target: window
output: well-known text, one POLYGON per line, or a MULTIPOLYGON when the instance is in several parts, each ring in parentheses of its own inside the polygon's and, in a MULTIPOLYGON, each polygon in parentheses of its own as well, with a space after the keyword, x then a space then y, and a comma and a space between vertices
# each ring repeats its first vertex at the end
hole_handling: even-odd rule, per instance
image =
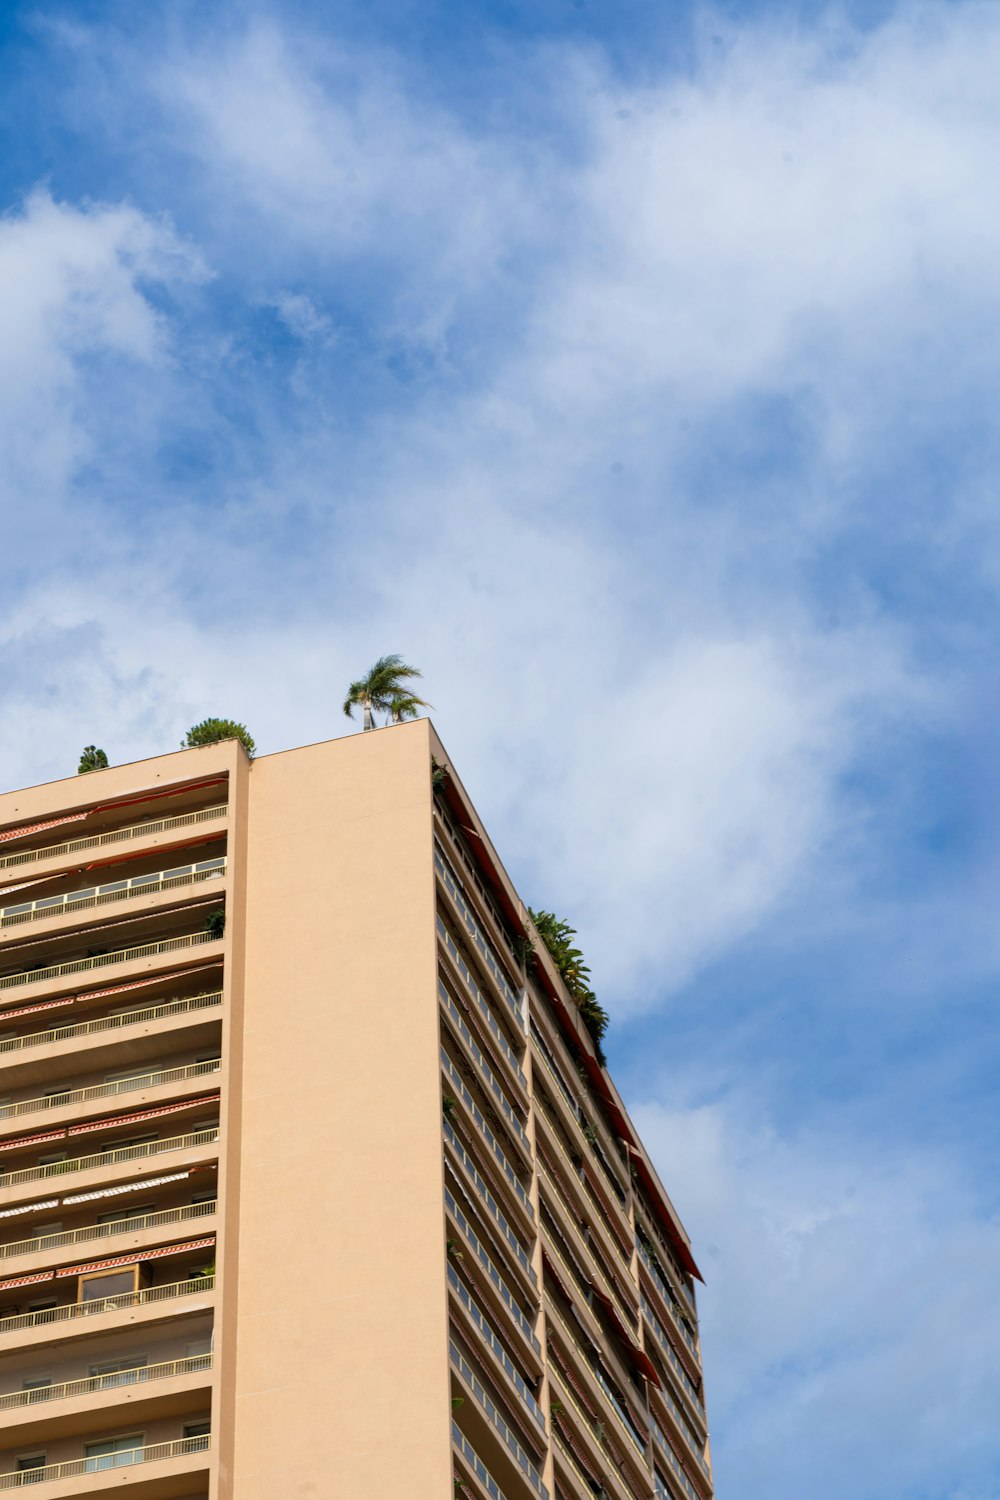
POLYGON ((191 1195, 191 1204, 194 1205, 210 1203, 214 1204, 217 1200, 217 1187, 200 1191, 191 1195))
POLYGON ((45 1103, 45 1107, 52 1107, 58 1105, 66 1099, 71 1091, 68 1087, 64 1086, 59 1088, 46 1090, 43 1096, 45 1103))
POLYGON ((137 1433, 97 1442, 86 1443, 84 1448, 85 1464, 85 1472, 94 1472, 143 1462, 142 1450, 144 1442, 144 1434, 137 1433))
POLYGON ((46 1463, 46 1454, 43 1452, 19 1457, 15 1461, 15 1472, 27 1475, 22 1483, 27 1484, 41 1481, 44 1477, 43 1473, 46 1463))
POLYGON ((106 1212, 98 1216, 97 1225, 107 1225, 125 1222, 143 1217, 155 1211, 155 1203, 148 1203, 106 1212))
POLYGON ((44 1167, 59 1164, 68 1160, 68 1153, 64 1151, 43 1155, 38 1157, 38 1166, 44 1167))
POLYGON ((101 1381, 102 1388, 134 1383, 143 1377, 138 1373, 148 1365, 148 1355, 139 1355, 123 1356, 115 1360, 105 1361, 90 1366, 90 1376, 101 1381))
POLYGON ((28 1312, 33 1313, 41 1312, 53 1309, 57 1306, 57 1299, 54 1295, 45 1298, 29 1302, 27 1305, 28 1312))
POLYGON ((211 1429, 211 1424, 209 1420, 203 1420, 184 1424, 183 1431, 183 1437, 188 1446, 188 1451, 192 1452, 203 1451, 208 1448, 211 1429))
POLYGON ((31 1235, 32 1238, 42 1238, 59 1234, 63 1231, 63 1225, 62 1221, 54 1221, 32 1226, 31 1235))
POLYGON ((113 1270, 90 1273, 80 1276, 78 1302, 84 1303, 102 1300, 106 1298, 134 1292, 138 1289, 138 1264, 113 1270))
POLYGON ((29 1393, 28 1398, 29 1403, 49 1399, 50 1389, 52 1385, 52 1375, 46 1375, 23 1380, 22 1385, 22 1391, 29 1393))
POLYGON ((186 1344, 184 1358, 189 1359, 203 1359, 208 1360, 212 1354, 213 1344, 212 1334, 207 1334, 202 1338, 186 1344))

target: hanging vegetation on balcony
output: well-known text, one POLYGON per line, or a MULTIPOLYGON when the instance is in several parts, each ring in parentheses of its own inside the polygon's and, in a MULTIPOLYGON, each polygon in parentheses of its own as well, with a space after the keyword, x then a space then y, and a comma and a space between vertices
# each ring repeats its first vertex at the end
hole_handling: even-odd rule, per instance
POLYGON ((578 1009, 593 1042, 597 1059, 602 1067, 607 1064, 602 1044, 609 1022, 608 1014, 600 1004, 589 984, 590 972, 584 961, 581 950, 574 946, 573 940, 577 937, 576 930, 550 912, 529 909, 529 914, 553 961, 578 1009))

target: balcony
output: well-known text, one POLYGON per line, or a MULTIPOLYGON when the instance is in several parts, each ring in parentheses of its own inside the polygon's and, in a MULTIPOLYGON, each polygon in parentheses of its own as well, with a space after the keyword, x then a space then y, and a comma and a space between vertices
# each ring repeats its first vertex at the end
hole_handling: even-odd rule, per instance
POLYGON ((482 1494, 490 1500, 506 1500, 504 1493, 494 1479, 457 1423, 453 1420, 452 1425, 453 1444, 463 1463, 466 1472, 472 1475, 481 1488, 482 1494))
POLYGON ((494 1264, 451 1191, 446 1187, 444 1196, 447 1209, 487 1275, 493 1292, 522 1337, 531 1347, 536 1357, 540 1357, 541 1347, 530 1322, 508 1287, 501 1273, 494 1264))
POLYGON ((220 1057, 183 1065, 159 1068, 148 1072, 139 1072, 128 1077, 0 1105, 0 1130, 9 1128, 2 1123, 43 1112, 60 1119, 66 1112, 83 1115, 88 1112, 74 1107, 133 1093, 161 1089, 173 1094, 184 1093, 176 1085, 201 1080, 218 1072, 221 1066, 220 1057))
POLYGON ((669 1315, 672 1324, 690 1353, 696 1371, 699 1367, 700 1358, 697 1341, 684 1320, 684 1316, 675 1293, 671 1289, 654 1263, 645 1247, 640 1241, 637 1247, 639 1258, 658 1294, 664 1308, 669 1315))
POLYGON ((4 1261, 28 1255, 42 1255, 49 1261, 61 1259, 55 1251, 97 1241, 113 1241, 123 1236, 140 1236, 143 1242, 140 1248, 146 1248, 146 1243, 164 1239, 159 1230, 213 1216, 218 1208, 215 1199, 202 1202, 178 1206, 111 1222, 90 1224, 71 1230, 48 1234, 0 1245, 0 1258, 4 1261))
POLYGON ((651 1399, 662 1404, 669 1414, 671 1423, 685 1449, 688 1460, 696 1465, 700 1473, 700 1484, 706 1487, 706 1492, 710 1494, 712 1483, 711 1471, 698 1438, 688 1421, 684 1412, 665 1387, 658 1390, 654 1388, 655 1396, 651 1399))
POLYGON ((478 952, 485 968, 489 974, 498 993, 513 1016, 519 1028, 524 1029, 523 1007, 521 999, 510 983, 502 965, 493 948, 484 935, 466 899, 462 883, 436 843, 434 853, 435 868, 443 886, 451 900, 478 952))
MULTIPOLYGON (((98 1037, 113 1043, 117 1040, 115 1033, 132 1026, 150 1025, 177 1017, 191 1015, 201 1020, 200 1012, 222 1006, 223 990, 218 989, 199 994, 170 1000, 77 1023, 53 1024, 46 1029, 0 1039, 0 1068, 4 1069, 5 1078, 10 1076, 8 1069, 21 1061, 24 1054, 40 1047, 71 1041, 78 1042, 98 1037)), ((73 996, 64 1003, 73 1004, 73 996)), ((5 1017, 0 1011, 0 1022, 5 1017)))
POLYGON ((488 1027, 491 1039, 490 1043, 526 1095, 528 1086, 518 1058, 503 1031, 494 1017, 489 1005, 451 935, 439 916, 436 920, 437 932, 452 967, 457 975, 462 987, 471 999, 478 1014, 488 1027))
POLYGON ((537 1276, 527 1251, 508 1223, 485 1180, 479 1172, 473 1160, 447 1121, 443 1121, 443 1129, 445 1138, 464 1175, 473 1185, 481 1203, 485 1206, 509 1251, 512 1252, 518 1267, 533 1289, 537 1288, 537 1276))
POLYGON ((595 1191, 591 1175, 591 1165, 583 1156, 574 1161, 566 1147, 563 1134, 550 1114, 543 1095, 536 1091, 536 1137, 540 1137, 539 1148, 543 1140, 547 1151, 558 1153, 559 1165, 572 1196, 573 1210, 578 1220, 588 1222, 592 1230, 596 1229, 604 1251, 610 1264, 625 1262, 621 1268, 631 1279, 631 1250, 624 1247, 615 1231, 618 1226, 617 1219, 607 1214, 604 1196, 595 1191))
POLYGON ((665 1358, 689 1403, 697 1423, 704 1426, 705 1418, 698 1389, 660 1322, 652 1305, 645 1295, 641 1293, 640 1300, 642 1312, 647 1325, 654 1334, 660 1354, 665 1358))
MULTIPOLYGON (((206 931, 198 931, 115 948, 108 952, 45 965, 40 968, 30 968, 0 975, 0 993, 31 985, 48 984, 75 976, 105 969, 110 966, 155 959, 165 955, 172 955, 210 943, 220 945, 223 940, 206 931)), ((0 1010, 0 1022, 4 1014, 0 1010)))
POLYGON ((452 1338, 449 1342, 451 1362, 505 1453, 514 1464, 541 1500, 548 1500, 548 1490, 542 1481, 534 1459, 523 1447, 462 1351, 452 1338))
POLYGON ((227 817, 228 805, 224 803, 199 810, 130 825, 73 839, 45 847, 18 851, 0 857, 0 871, 15 868, 19 869, 58 858, 71 857, 88 850, 110 846, 204 824, 227 817))
MULTIPOLYGON (((589 1399, 613 1418, 612 1425, 638 1455, 645 1456, 646 1439, 607 1377, 588 1355, 579 1341, 579 1330, 575 1331, 560 1309, 550 1298, 546 1304, 546 1317, 554 1317, 561 1326, 556 1332, 564 1351, 564 1357, 574 1368, 576 1376, 586 1388, 589 1399), (575 1361, 565 1351, 572 1349, 575 1361)), ((554 1362, 558 1368, 558 1359, 554 1357, 554 1362)))
POLYGON ((476 1042, 458 1007, 443 983, 439 979, 439 995, 451 1028, 463 1044, 468 1055, 473 1061, 484 1084, 502 1111, 510 1131, 520 1146, 527 1161, 531 1162, 532 1150, 530 1140, 518 1115, 508 1099, 476 1042))
POLYGON ((197 1152, 199 1159, 215 1154, 209 1150, 219 1138, 219 1126, 214 1124, 171 1137, 118 1148, 110 1148, 87 1155, 20 1169, 0 1174, 0 1194, 5 1202, 20 1195, 6 1190, 22 1188, 32 1183, 60 1178, 70 1174, 95 1172, 94 1179, 86 1178, 88 1187, 130 1174, 136 1162, 170 1153, 197 1152), (119 1168, 129 1169, 124 1174, 119 1168))
POLYGON ((456 1090, 466 1113, 466 1119, 470 1119, 489 1148, 489 1165, 496 1177, 505 1183, 507 1192, 514 1194, 518 1211, 523 1217, 522 1226, 528 1234, 533 1234, 535 1214, 534 1208, 514 1168, 508 1160, 492 1129, 457 1069, 443 1048, 440 1053, 442 1067, 448 1087, 456 1090))
POLYGON ((576 1445, 567 1429, 572 1427, 580 1438, 587 1457, 587 1468, 619 1500, 646 1500, 646 1491, 639 1478, 639 1472, 645 1477, 645 1455, 642 1456, 642 1469, 633 1471, 626 1463, 624 1451, 618 1447, 610 1432, 594 1414, 588 1411, 558 1366, 552 1373, 554 1399, 563 1408, 553 1416, 553 1429, 569 1449, 576 1445))
POLYGON ((105 1456, 82 1457, 27 1470, 0 1472, 0 1491, 20 1489, 30 1485, 60 1485, 51 1491, 52 1500, 70 1500, 70 1496, 97 1494, 108 1490, 107 1470, 117 1470, 139 1464, 163 1466, 153 1475, 144 1470, 141 1476, 127 1475, 131 1484, 142 1480, 142 1493, 151 1497, 181 1496, 185 1490, 162 1482, 173 1476, 187 1476, 207 1470, 210 1438, 206 1435, 150 1444, 132 1449, 124 1449, 105 1456))
POLYGON ((704 1500, 702 1496, 692 1482, 677 1454, 655 1417, 650 1414, 650 1420, 654 1444, 658 1454, 669 1465, 669 1478, 687 1500, 704 1500))
POLYGON ((52 918, 63 918, 122 901, 152 896, 200 884, 210 880, 224 878, 226 874, 226 860, 224 856, 164 871, 137 875, 80 890, 42 897, 35 900, 0 907, 0 928, 52 918))
MULTIPOLYGON (((620 1281, 615 1277, 600 1255, 598 1244, 586 1237, 587 1223, 581 1224, 566 1193, 556 1175, 539 1155, 538 1168, 541 1180, 549 1190, 548 1212, 556 1233, 581 1267, 590 1266, 596 1273, 596 1278, 584 1271, 586 1281, 603 1289, 604 1294, 613 1304, 619 1317, 629 1330, 633 1340, 638 1322, 638 1308, 627 1300, 620 1281)), ((637 1289, 629 1283, 629 1293, 638 1299, 637 1289)))
POLYGON ((71 1301, 53 1307, 0 1317, 0 1341, 15 1335, 18 1348, 32 1343, 61 1342, 72 1335, 86 1334, 186 1313, 200 1313, 211 1307, 215 1281, 214 1275, 204 1275, 85 1302, 71 1301))
MULTIPOLYGON (((209 1384, 213 1361, 211 1353, 207 1353, 120 1370, 110 1373, 0 1393, 0 1430, 8 1429, 15 1424, 29 1422, 36 1425, 46 1418, 59 1420, 63 1435, 67 1428, 66 1418, 61 1413, 48 1411, 50 1404, 85 1402, 78 1412, 80 1416, 89 1415, 110 1403, 84 1399, 112 1395, 111 1405, 128 1399, 130 1403, 129 1421, 135 1419, 134 1400, 137 1388, 168 1381, 175 1382, 172 1393, 177 1395, 181 1381, 185 1394, 194 1386, 209 1384), (184 1377, 208 1376, 193 1382, 184 1377)), ((92 1423, 76 1423, 84 1428, 92 1423)), ((149 1392, 150 1398, 155 1398, 156 1392, 149 1392)), ((23 1435, 19 1433, 17 1441, 23 1441, 23 1435)))
POLYGON ((542 1412, 523 1377, 517 1369, 502 1341, 453 1267, 449 1265, 446 1269, 448 1282, 455 1297, 463 1309, 467 1325, 471 1325, 472 1335, 477 1341, 478 1346, 487 1350, 492 1361, 502 1370, 508 1384, 512 1388, 521 1404, 544 1436, 545 1430, 545 1420, 542 1412))

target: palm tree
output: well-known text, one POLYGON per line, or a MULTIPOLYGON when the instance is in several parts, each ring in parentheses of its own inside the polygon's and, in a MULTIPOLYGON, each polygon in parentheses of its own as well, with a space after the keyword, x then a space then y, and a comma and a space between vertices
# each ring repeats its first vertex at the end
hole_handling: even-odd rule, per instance
POLYGON ((417 708, 431 706, 409 691, 409 679, 422 677, 419 669, 404 663, 399 654, 391 654, 378 659, 365 677, 350 684, 343 707, 345 715, 352 718, 355 707, 361 706, 364 711, 364 731, 374 728, 374 712, 385 712, 387 721, 397 723, 404 719, 416 717, 417 708))

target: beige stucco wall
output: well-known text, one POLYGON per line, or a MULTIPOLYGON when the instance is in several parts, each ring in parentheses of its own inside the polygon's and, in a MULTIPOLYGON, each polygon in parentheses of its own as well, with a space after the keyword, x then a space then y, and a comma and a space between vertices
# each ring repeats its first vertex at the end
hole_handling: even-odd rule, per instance
POLYGON ((250 771, 242 1082, 238 1289, 239 1305, 231 1486, 220 1487, 220 1500, 274 1500, 275 1496, 351 1497, 405 1492, 408 1500, 439 1500, 451 1492, 434 929, 429 725, 420 722, 259 759, 250 771))

